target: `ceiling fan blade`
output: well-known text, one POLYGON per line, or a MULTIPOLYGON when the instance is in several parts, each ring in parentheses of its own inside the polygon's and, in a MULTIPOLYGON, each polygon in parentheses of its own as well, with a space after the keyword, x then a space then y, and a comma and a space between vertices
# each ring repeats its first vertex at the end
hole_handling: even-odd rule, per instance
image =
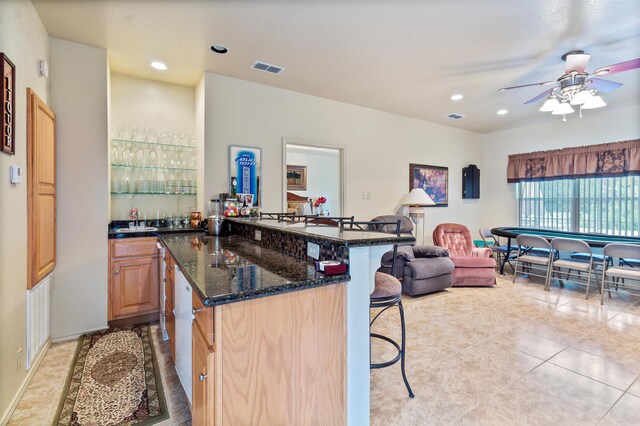
POLYGON ((613 74, 627 71, 635 69, 640 67, 640 58, 636 58, 631 60, 599 68, 592 73, 593 76, 598 76, 608 74, 613 74))
POLYGON ((573 53, 575 54, 570 54, 566 56, 566 62, 565 73, 568 74, 574 71, 580 73, 584 72, 584 70, 589 60, 591 55, 587 54, 581 54, 573 53))
POLYGON ((547 81, 545 82, 541 82, 537 83, 527 84, 515 86, 506 87, 498 89, 500 91, 508 90, 513 89, 526 87, 535 86, 542 86, 556 83, 556 81, 547 81))
POLYGON ((590 78, 586 81, 588 85, 598 90, 598 92, 604 93, 608 93, 619 88, 624 85, 621 83, 601 79, 597 78, 590 78))
POLYGON ((551 92, 555 89, 553 88, 551 89, 549 89, 533 98, 524 103, 525 105, 528 104, 535 102, 542 98, 546 97, 551 94, 551 92))

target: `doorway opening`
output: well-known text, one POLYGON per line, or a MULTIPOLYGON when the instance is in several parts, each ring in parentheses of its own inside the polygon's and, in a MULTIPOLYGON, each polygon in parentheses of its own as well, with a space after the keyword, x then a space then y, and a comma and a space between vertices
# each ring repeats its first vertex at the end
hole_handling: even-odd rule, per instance
POLYGON ((344 147, 327 144, 321 142, 288 138, 283 138, 283 212, 307 215, 319 214, 325 216, 342 216, 344 207, 344 147))

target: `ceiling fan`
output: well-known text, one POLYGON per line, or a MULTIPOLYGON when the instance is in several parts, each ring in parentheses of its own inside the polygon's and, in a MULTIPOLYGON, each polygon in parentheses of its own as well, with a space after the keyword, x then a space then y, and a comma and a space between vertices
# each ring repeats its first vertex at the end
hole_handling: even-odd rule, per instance
MULTIPOLYGON (((556 85, 524 103, 526 105, 537 101, 545 97, 548 98, 539 111, 550 112, 555 115, 565 115, 575 112, 572 106, 579 106, 581 114, 583 109, 592 109, 607 106, 598 93, 607 93, 617 89, 624 84, 598 78, 597 76, 618 73, 640 68, 640 58, 635 59, 599 68, 591 73, 585 72, 585 68, 591 56, 583 51, 578 50, 565 53, 561 58, 566 64, 564 74, 556 80, 500 88, 499 91, 535 86, 556 85)), ((565 116, 562 121, 567 121, 565 116)))

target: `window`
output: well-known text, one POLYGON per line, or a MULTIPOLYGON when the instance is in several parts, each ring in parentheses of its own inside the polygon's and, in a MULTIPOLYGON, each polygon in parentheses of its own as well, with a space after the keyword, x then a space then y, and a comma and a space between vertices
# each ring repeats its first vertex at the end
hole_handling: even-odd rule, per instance
POLYGON ((640 236, 640 176, 624 176, 626 177, 588 178, 527 182, 518 182, 516 191, 519 226, 524 227, 630 236, 640 236))

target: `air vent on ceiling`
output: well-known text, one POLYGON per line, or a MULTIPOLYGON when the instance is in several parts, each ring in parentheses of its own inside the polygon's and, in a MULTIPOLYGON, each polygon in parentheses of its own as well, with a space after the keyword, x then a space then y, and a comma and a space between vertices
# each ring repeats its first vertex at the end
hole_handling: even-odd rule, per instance
POLYGON ((455 113, 454 113, 447 116, 449 118, 454 119, 456 120, 465 118, 465 116, 461 114, 455 113))
POLYGON ((270 64, 260 61, 255 61, 251 66, 251 68, 261 71, 262 71, 278 75, 282 73, 285 69, 286 68, 270 64))

